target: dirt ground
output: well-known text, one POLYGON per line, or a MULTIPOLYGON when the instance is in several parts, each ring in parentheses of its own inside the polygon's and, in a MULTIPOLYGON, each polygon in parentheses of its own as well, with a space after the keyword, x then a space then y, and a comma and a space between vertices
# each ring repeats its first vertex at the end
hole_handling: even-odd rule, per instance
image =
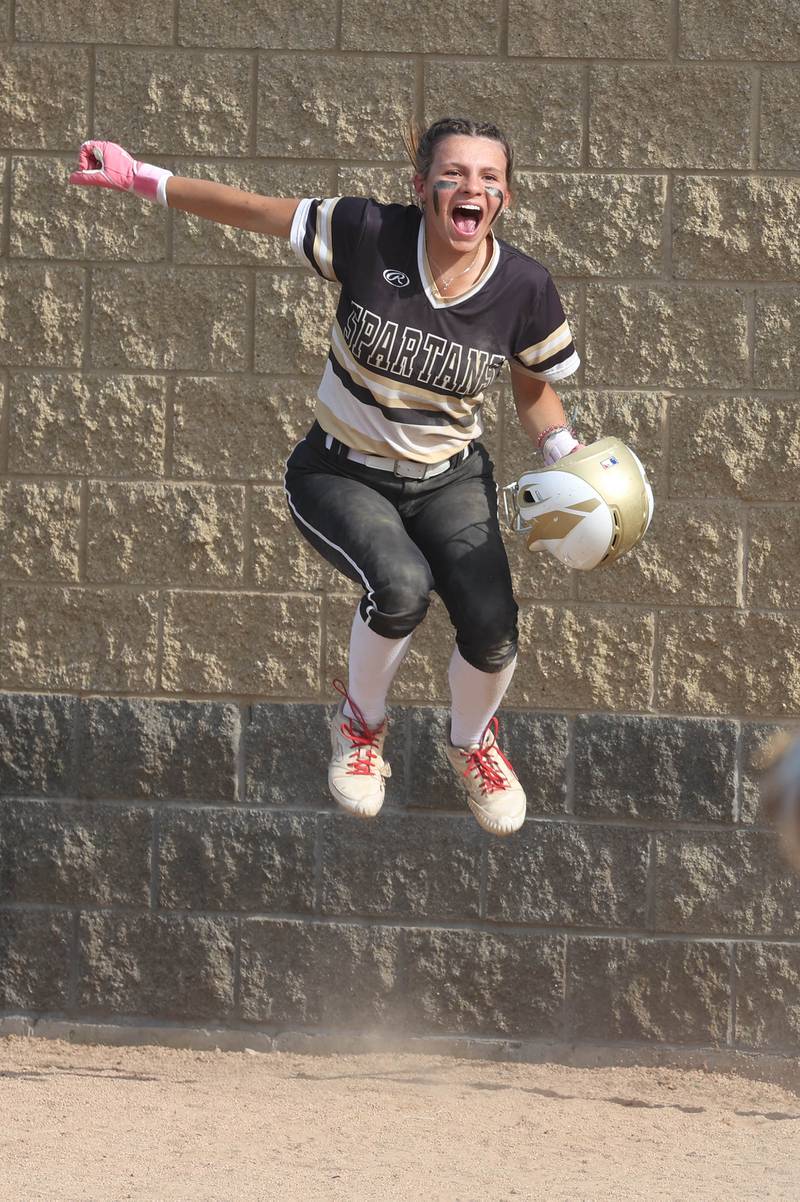
POLYGON ((228 1202, 429 1199, 439 1202, 653 1200, 727 1202, 800 1199, 800 1097, 777 1086, 717 1074, 653 1068, 573 1068, 556 1065, 501 1064, 438 1057, 382 1055, 324 1057, 86 1046, 19 1038, 0 1039, 0 1198, 17 1202, 228 1202))

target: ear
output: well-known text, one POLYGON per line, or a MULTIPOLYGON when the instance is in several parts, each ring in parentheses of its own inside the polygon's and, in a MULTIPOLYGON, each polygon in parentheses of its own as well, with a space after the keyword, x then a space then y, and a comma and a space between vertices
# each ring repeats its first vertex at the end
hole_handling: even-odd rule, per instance
POLYGON ((415 193, 420 199, 424 198, 425 177, 418 173, 415 173, 412 179, 412 185, 415 193))

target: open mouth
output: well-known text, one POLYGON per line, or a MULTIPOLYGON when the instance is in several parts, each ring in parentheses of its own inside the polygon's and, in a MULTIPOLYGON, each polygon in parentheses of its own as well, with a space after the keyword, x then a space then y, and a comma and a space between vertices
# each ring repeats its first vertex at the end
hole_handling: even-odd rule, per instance
POLYGON ((452 222, 459 234, 466 236, 474 235, 480 224, 482 216, 482 208, 476 204, 461 204, 454 207, 451 214, 452 222))

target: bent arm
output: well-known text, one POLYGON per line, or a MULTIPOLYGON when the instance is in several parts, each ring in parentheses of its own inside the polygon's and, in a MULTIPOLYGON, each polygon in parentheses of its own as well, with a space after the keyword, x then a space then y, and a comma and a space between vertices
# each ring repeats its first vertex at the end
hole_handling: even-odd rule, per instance
POLYGON ((521 426, 534 445, 541 450, 546 464, 550 464, 582 446, 569 428, 561 401, 549 383, 530 376, 516 369, 511 365, 512 384, 516 407, 521 426))
POLYGON ((215 222, 263 234, 289 238, 293 216, 300 202, 299 198, 286 198, 266 197, 207 180, 175 176, 171 176, 166 184, 167 207, 178 209, 215 222))
POLYGON ((546 381, 536 379, 516 370, 512 364, 511 369, 512 386, 517 413, 522 428, 536 447, 542 432, 551 427, 566 427, 568 423, 560 399, 550 384, 546 381))

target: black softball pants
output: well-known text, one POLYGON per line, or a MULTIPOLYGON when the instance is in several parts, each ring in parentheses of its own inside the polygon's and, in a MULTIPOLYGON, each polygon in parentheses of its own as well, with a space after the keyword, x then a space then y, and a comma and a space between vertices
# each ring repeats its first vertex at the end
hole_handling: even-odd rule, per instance
POLYGON ((335 448, 326 449, 324 433, 316 423, 288 458, 285 485, 290 511, 301 533, 329 563, 365 589, 359 608, 366 624, 383 638, 400 639, 411 633, 425 617, 433 589, 441 596, 456 632, 456 641, 462 657, 476 669, 495 674, 515 658, 517 642, 517 610, 506 552, 499 528, 493 466, 483 445, 475 442, 468 456, 430 480, 412 480, 350 461, 335 448))

